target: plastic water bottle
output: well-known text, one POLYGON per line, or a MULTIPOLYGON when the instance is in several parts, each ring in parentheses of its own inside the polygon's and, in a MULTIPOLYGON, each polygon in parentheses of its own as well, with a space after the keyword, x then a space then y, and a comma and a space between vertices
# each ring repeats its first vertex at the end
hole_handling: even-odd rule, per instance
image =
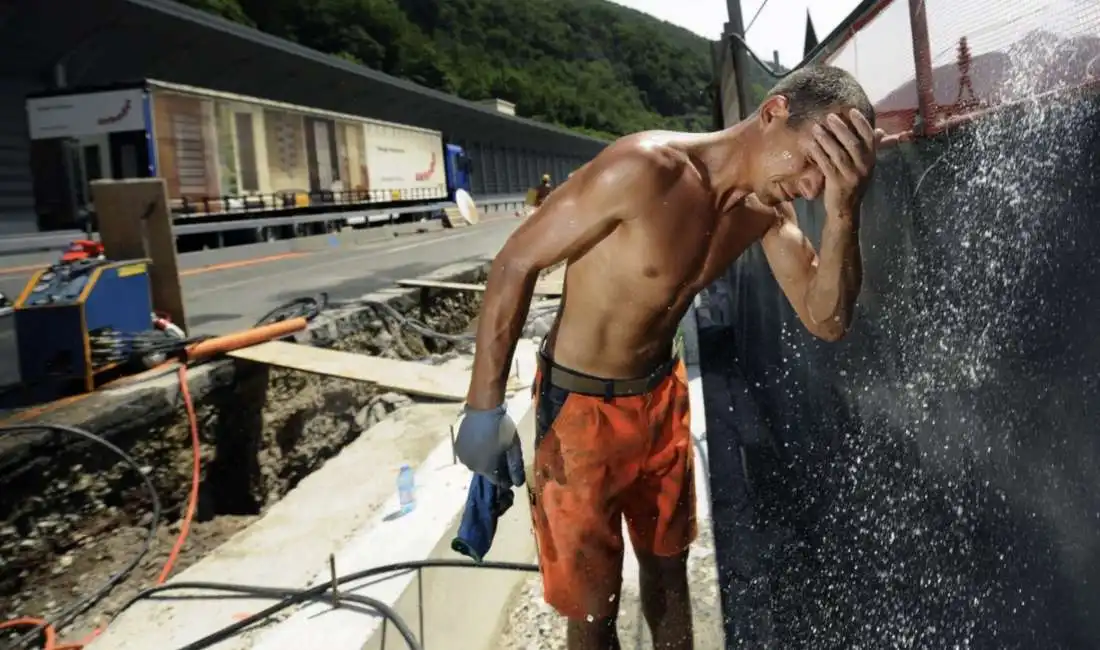
POLYGON ((408 464, 404 464, 400 468, 397 481, 400 507, 400 511, 402 515, 409 513, 414 509, 416 504, 415 497, 415 478, 413 470, 408 464))

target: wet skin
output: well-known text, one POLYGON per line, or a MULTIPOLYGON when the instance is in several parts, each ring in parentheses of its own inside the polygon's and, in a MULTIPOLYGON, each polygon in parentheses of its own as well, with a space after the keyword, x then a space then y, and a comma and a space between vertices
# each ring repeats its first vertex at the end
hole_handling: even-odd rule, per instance
MULTIPOLYGON (((760 241, 775 277, 808 331, 825 340, 838 341, 848 330, 862 275, 858 238, 858 207, 874 163, 875 147, 881 136, 860 113, 839 107, 835 113, 791 126, 785 97, 772 97, 752 119, 712 135, 647 131, 618 140, 559 187, 511 237, 492 264, 479 325, 474 369, 467 401, 472 408, 489 409, 501 403, 515 345, 521 333, 539 271, 564 261, 568 263, 562 305, 545 345, 555 362, 586 374, 609 378, 643 377, 668 358, 677 327, 694 296, 719 276, 751 245, 760 241), (827 212, 820 256, 798 226, 790 200, 822 198, 827 212)), ((674 558, 640 557, 643 608, 658 650, 690 649, 692 636, 685 553, 674 558)), ((618 648, 613 620, 569 621, 569 647, 573 650, 618 648)))

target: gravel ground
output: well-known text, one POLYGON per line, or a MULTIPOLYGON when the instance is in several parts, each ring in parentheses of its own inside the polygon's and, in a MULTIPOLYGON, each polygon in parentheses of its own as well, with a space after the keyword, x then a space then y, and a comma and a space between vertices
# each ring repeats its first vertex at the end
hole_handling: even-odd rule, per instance
MULTIPOLYGON (((691 585, 695 639, 694 650, 722 650, 724 646, 720 605, 714 555, 713 539, 708 522, 700 522, 700 536, 692 548, 689 563, 689 580, 691 585)), ((525 583, 517 599, 518 604, 511 612, 499 646, 500 650, 565 650, 565 623, 543 600, 540 579, 536 575, 525 583)), ((652 648, 650 636, 641 616, 637 584, 636 571, 628 571, 623 587, 622 604, 618 625, 622 650, 640 650, 652 648)))
MULTIPOLYGON (((109 576, 121 569, 131 560, 145 542, 147 528, 126 527, 105 538, 90 538, 87 543, 59 557, 51 572, 52 580, 36 582, 37 588, 26 601, 15 601, 21 611, 40 612, 53 615, 106 582, 109 576)), ((67 640, 76 641, 86 640, 120 611, 121 607, 144 588, 155 584, 179 532, 178 523, 159 529, 151 550, 125 581, 113 590, 71 626, 59 632, 67 640)), ((222 516, 210 521, 192 524, 187 542, 174 565, 173 573, 178 573, 197 562, 231 536, 255 520, 253 516, 222 516)), ((6 619, 16 618, 20 611, 4 612, 6 619)))

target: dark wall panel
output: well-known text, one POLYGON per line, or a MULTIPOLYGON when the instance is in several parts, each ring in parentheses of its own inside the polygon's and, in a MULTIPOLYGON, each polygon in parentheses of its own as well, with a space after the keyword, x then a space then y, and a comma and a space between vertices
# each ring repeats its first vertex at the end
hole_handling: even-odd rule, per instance
MULTIPOLYGON (((815 341, 797 321, 758 248, 751 251, 704 295, 700 326, 716 535, 729 647, 829 650, 908 648, 932 650, 1089 649, 1100 647, 1100 289, 1100 100, 1078 98, 1037 110, 1006 112, 943 136, 883 152, 865 207, 862 228, 865 280, 854 331, 838 345, 815 341)), ((816 242, 824 218, 817 206, 801 206, 801 224, 816 242)))

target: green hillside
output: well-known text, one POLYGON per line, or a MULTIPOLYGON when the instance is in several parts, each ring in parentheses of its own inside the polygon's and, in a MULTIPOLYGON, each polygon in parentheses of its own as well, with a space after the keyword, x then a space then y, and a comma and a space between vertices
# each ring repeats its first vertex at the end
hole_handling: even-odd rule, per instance
POLYGON ((704 130, 710 127, 711 65, 707 41, 685 30, 604 0, 183 0, 188 4, 258 28, 264 31, 472 101, 496 96, 515 103, 519 114, 604 137, 653 128, 704 130))

